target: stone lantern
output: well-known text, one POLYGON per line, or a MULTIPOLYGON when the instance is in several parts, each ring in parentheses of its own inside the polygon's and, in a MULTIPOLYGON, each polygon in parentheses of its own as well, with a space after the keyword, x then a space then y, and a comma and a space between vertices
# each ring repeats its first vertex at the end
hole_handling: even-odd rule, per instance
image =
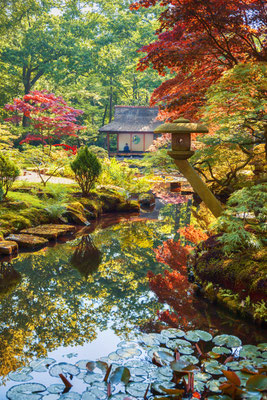
POLYGON ((180 118, 170 123, 166 123, 161 125, 155 129, 154 133, 167 133, 172 134, 172 152, 169 152, 172 158, 181 160, 185 160, 191 157, 195 152, 191 150, 191 133, 208 133, 208 129, 203 125, 195 123, 191 123, 188 119, 180 118))
POLYGON ((222 213, 223 209, 220 203, 202 180, 194 169, 187 160, 195 153, 191 149, 191 133, 208 133, 208 129, 203 125, 195 123, 191 123, 188 119, 180 118, 170 123, 166 123, 161 125, 155 129, 154 133, 167 133, 172 135, 172 150, 167 153, 173 158, 175 163, 180 171, 190 183, 194 190, 211 211, 215 217, 219 217, 222 213))

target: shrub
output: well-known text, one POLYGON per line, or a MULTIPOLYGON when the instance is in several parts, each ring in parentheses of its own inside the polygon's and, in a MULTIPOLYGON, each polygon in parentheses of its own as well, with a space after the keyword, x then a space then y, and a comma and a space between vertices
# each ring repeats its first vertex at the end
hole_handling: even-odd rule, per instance
POLYGON ((96 155, 88 150, 88 146, 84 146, 86 147, 81 148, 73 162, 70 164, 72 169, 75 174, 75 178, 80 187, 82 191, 83 195, 87 195, 93 187, 97 179, 101 172, 101 165, 96 155))
POLYGON ((19 175, 19 169, 6 155, 2 154, 0 154, 0 184, 3 190, 3 197, 5 197, 12 186, 15 180, 19 175))

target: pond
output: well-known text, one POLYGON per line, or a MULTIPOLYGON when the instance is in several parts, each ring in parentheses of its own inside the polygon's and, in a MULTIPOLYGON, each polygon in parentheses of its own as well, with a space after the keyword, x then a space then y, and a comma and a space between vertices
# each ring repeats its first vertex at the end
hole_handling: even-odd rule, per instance
MULTIPOLYGON (((182 312, 178 320, 181 329, 203 329, 213 333, 226 333, 238 335, 244 343, 259 343, 264 341, 264 332, 259 328, 221 310, 192 295, 191 291, 186 289, 178 307, 175 303, 175 298, 160 296, 161 303, 155 292, 150 288, 147 274, 149 270, 156 274, 162 273, 169 267, 157 260, 155 250, 169 239, 179 240, 178 229, 190 223, 191 213, 191 199, 180 204, 162 204, 158 202, 154 210, 140 215, 122 216, 105 216, 102 220, 79 232, 76 237, 55 244, 34 253, 22 253, 17 257, 8 261, 2 261, 2 268, 10 268, 10 283, 0 293, 0 333, 0 374, 2 378, 2 384, 0 388, 0 399, 5 399, 8 388, 20 382, 15 382, 8 378, 9 373, 39 357, 51 357, 60 362, 74 362, 85 358, 93 360, 103 357, 114 351, 119 341, 131 339, 141 332, 159 332, 166 323, 157 317, 162 313, 182 312)), ((46 374, 37 381, 44 384, 55 383, 54 379, 46 374)), ((78 392, 83 390, 83 382, 80 388, 76 388, 78 392)))

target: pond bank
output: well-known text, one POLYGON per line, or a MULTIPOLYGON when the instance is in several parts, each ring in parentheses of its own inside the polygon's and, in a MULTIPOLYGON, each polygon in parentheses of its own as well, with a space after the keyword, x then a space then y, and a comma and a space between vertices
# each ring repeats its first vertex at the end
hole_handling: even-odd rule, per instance
POLYGON ((267 249, 263 248, 255 251, 251 250, 235 253, 226 256, 222 251, 221 246, 217 239, 216 235, 198 245, 195 250, 189 262, 189 268, 193 271, 196 281, 201 285, 201 289, 197 291, 211 302, 216 303, 224 307, 233 313, 249 319, 259 324, 266 324, 267 320, 266 293, 267 255, 267 249))

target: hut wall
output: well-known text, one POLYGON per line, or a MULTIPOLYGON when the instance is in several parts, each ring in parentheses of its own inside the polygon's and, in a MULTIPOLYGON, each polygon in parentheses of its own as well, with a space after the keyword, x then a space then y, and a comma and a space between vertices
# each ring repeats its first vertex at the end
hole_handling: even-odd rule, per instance
POLYGON ((129 147, 131 150, 131 134, 120 133, 119 135, 118 133, 118 149, 119 151, 123 151, 124 150, 124 146, 125 146, 127 142, 129 147))
POLYGON ((152 145, 154 138, 154 134, 150 133, 152 134, 147 133, 149 134, 145 134, 145 150, 146 152, 151 145, 152 145))

